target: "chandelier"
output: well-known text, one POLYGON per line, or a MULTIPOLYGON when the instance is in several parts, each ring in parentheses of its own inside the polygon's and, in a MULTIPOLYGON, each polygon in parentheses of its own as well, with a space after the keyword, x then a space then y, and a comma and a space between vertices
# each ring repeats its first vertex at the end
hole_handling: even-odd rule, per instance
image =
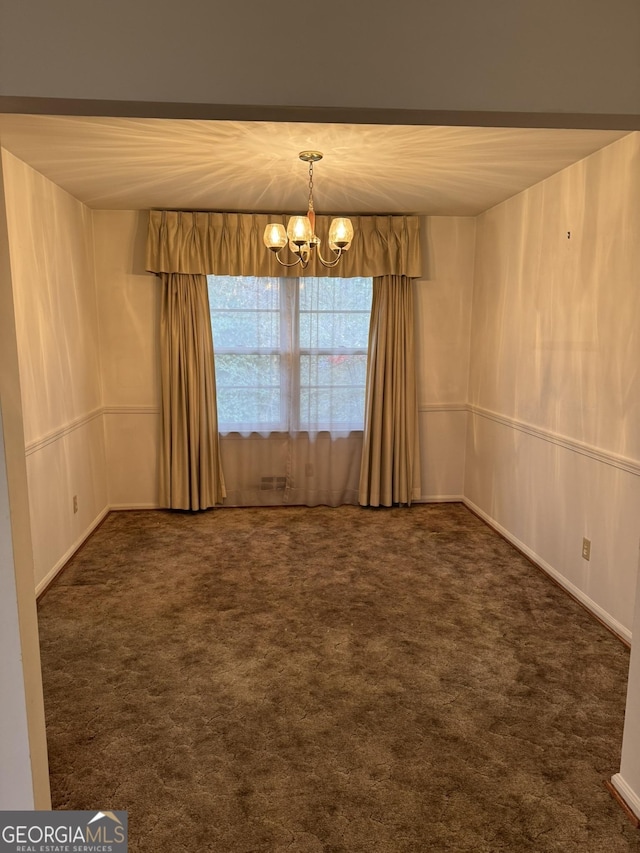
POLYGON ((322 255, 320 249, 320 240, 315 233, 315 215, 313 199, 313 164, 322 159, 323 153, 316 151, 304 151, 299 154, 299 159, 309 164, 309 181, 308 210, 306 216, 292 216, 289 220, 286 230, 283 224, 271 223, 266 226, 263 238, 265 246, 272 251, 282 266, 291 267, 301 263, 303 269, 307 267, 315 250, 320 262, 326 267, 335 267, 344 253, 349 249, 353 236, 353 226, 349 218, 335 218, 331 221, 328 238, 329 245, 332 255, 326 260, 322 255), (282 259, 281 252, 287 246, 296 259, 290 262, 282 259))

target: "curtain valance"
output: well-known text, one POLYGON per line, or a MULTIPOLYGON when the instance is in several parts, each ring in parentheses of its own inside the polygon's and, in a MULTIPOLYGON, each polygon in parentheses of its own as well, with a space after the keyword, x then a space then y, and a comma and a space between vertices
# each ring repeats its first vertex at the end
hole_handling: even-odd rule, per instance
MULTIPOLYGON (((354 238, 350 248, 336 268, 325 268, 316 259, 303 271, 300 266, 285 269, 263 245, 264 229, 269 222, 282 222, 286 227, 288 215, 166 211, 150 211, 146 261, 146 267, 149 272, 165 273, 271 276, 337 276, 344 277, 398 275, 416 278, 421 276, 421 257, 418 216, 351 216, 354 227, 354 238)), ((316 232, 323 242, 325 256, 330 254, 326 243, 331 217, 319 214, 316 218, 316 232)))

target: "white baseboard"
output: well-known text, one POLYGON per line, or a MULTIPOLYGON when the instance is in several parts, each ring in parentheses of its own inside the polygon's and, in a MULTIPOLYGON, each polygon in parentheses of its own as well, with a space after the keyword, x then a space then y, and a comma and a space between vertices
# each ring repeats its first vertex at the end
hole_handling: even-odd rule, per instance
POLYGON ((110 510, 110 507, 105 507, 89 526, 56 563, 48 573, 36 586, 36 598, 40 596, 48 587, 78 549, 104 519, 110 510))
POLYGON ((134 510, 161 509, 158 503, 129 503, 127 504, 112 504, 103 509, 99 515, 95 518, 89 527, 82 534, 67 550, 47 574, 36 586, 35 594, 37 598, 44 593, 47 588, 66 565, 71 558, 104 519, 110 511, 125 510, 134 510))
POLYGON ((130 510, 149 510, 160 509, 164 508, 157 503, 152 503, 142 502, 140 503, 128 503, 112 504, 108 507, 110 511, 130 510))
POLYGON ((598 619, 606 625, 610 630, 627 643, 631 644, 632 635, 630 630, 626 628, 582 591, 573 584, 556 569, 545 561, 530 548, 514 536, 469 499, 465 497, 462 499, 465 505, 499 533, 551 577, 573 597, 578 601, 598 619))
POLYGON ((412 503, 436 503, 459 502, 463 502, 465 498, 461 495, 423 495, 418 498, 413 500, 412 503))
POLYGON ((640 795, 633 790, 619 773, 611 777, 611 783, 612 785, 634 815, 640 820, 640 795))

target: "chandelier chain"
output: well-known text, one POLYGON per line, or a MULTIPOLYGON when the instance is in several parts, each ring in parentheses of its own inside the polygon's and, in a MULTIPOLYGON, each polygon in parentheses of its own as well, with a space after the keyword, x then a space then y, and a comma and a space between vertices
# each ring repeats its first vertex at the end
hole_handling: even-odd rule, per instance
POLYGON ((309 187, 308 210, 314 211, 313 198, 313 161, 309 161, 309 187))

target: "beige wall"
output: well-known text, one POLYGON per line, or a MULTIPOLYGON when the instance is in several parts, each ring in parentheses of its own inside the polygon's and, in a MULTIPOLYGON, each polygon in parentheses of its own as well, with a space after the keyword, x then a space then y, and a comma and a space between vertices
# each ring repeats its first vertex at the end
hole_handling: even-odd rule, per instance
POLYGON ((640 133, 623 139, 478 217, 471 344, 465 500, 623 637, 634 637, 629 678, 621 768, 611 781, 635 814, 640 816, 640 587, 638 580, 640 521, 640 292, 638 285, 640 256, 640 133), (591 560, 581 558, 582 537, 591 539, 591 560))
POLYGON ((417 373, 423 500, 461 499, 464 491, 464 454, 467 419, 466 403, 468 390, 469 350, 475 243, 475 219, 460 217, 424 217, 421 224, 424 277, 415 282, 417 373))
MULTIPOLYGON (((145 507, 157 505, 157 469, 160 397, 158 367, 159 289, 156 277, 143 271, 147 217, 145 213, 128 211, 96 211, 93 218, 99 307, 110 507, 145 507)), ((466 412, 475 222, 473 218, 433 217, 423 219, 422 231, 425 277, 415 283, 418 392, 422 454, 423 500, 461 498, 463 491, 466 412)))
POLYGON ((159 353, 159 285, 157 277, 144 270, 145 246, 148 217, 146 212, 126 211, 94 211, 93 217, 102 363, 103 392, 109 504, 113 508, 136 508, 157 506, 158 496, 157 469, 160 411, 159 353))
POLYGON ((33 559, 27 478, 24 450, 24 434, 13 293, 4 187, 4 167, 0 156, 0 501, 0 685, 0 804, 0 809, 46 809, 51 807, 49 785, 42 684, 35 599, 33 559))
POLYGON ((18 353, 36 587, 40 589, 77 548, 89 531, 107 511, 106 461, 102 417, 102 395, 91 213, 85 206, 3 149, 2 153, 18 353), (77 495, 78 511, 74 514, 73 497, 77 495))
POLYGON ((478 223, 471 345, 470 406, 465 493, 467 499, 623 635, 630 637, 640 538, 640 290, 636 284, 640 258, 640 134, 627 137, 480 216, 478 223), (592 540, 591 561, 581 559, 582 537, 592 540))

